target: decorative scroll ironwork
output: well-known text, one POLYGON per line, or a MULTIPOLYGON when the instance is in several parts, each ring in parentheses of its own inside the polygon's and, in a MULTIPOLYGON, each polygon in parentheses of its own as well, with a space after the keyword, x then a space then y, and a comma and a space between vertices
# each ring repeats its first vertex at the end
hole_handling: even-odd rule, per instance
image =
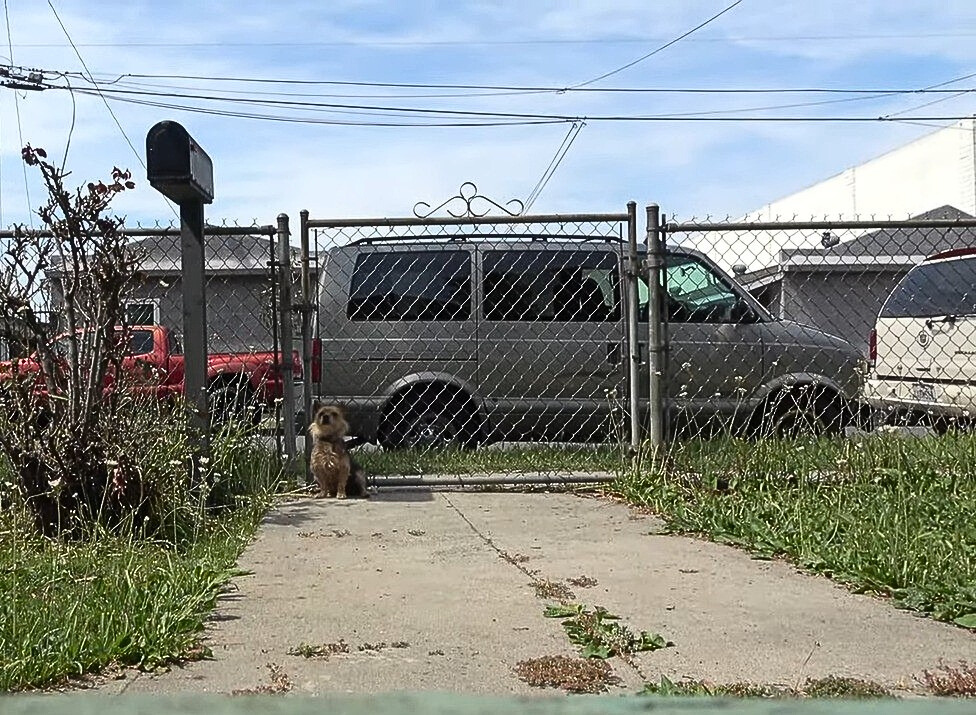
POLYGON ((413 209, 416 218, 427 219, 443 209, 451 216, 455 218, 480 218, 490 214, 494 208, 510 216, 520 216, 525 208, 524 203, 518 199, 513 199, 501 204, 489 198, 479 194, 476 185, 468 180, 461 185, 458 194, 446 200, 436 207, 432 207, 429 203, 422 201, 417 202, 413 209))

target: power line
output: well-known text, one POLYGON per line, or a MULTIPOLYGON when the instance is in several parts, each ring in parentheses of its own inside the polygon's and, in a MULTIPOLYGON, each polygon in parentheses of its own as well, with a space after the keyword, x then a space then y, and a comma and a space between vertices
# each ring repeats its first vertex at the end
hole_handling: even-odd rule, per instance
POLYGON ((524 211, 529 211, 563 160, 585 124, 583 121, 573 123, 546 169, 541 177, 525 200, 524 205, 524 211))
MULTIPOLYGON (((525 86, 508 85, 374 82, 366 81, 314 80, 274 78, 130 73, 125 73, 101 80, 102 87, 119 83, 127 78, 138 79, 182 80, 216 82, 318 86, 337 86, 410 89, 480 90, 487 91, 569 93, 638 93, 735 94, 819 93, 832 94, 870 94, 881 93, 900 94, 953 93, 956 89, 938 89, 939 84, 927 89, 909 88, 837 88, 819 87, 767 88, 755 87, 721 88, 686 87, 566 87, 546 85, 525 86)), ((87 75, 75 72, 59 73, 77 77, 87 81, 92 81, 87 75)))
MULTIPOLYGON (((750 116, 729 117, 723 116, 698 116, 687 114, 653 115, 599 115, 579 116, 544 114, 490 112, 401 108, 386 108, 368 105, 367 109, 423 113, 418 117, 431 116, 432 122, 381 122, 343 121, 293 116, 269 115, 213 109, 198 106, 112 95, 99 95, 108 100, 220 116, 257 119, 304 124, 327 124, 351 126, 376 126, 391 127, 436 126, 471 127, 484 126, 513 126, 539 124, 566 123, 581 121, 656 123, 665 122, 690 122, 823 123, 861 123, 894 122, 899 120, 882 116, 788 116, 784 117, 750 116), (457 118, 449 121, 439 114, 457 118)), ((953 121, 972 119, 972 115, 948 115, 944 116, 913 117, 914 121, 953 121)), ((355 108, 363 105, 327 105, 334 108, 355 108)), ((75 88, 75 92, 97 96, 89 90, 75 88)))
MULTIPOLYGON (((368 113, 396 114, 402 116, 420 116, 482 118, 517 120, 536 120, 541 119, 571 122, 581 118, 593 121, 622 121, 661 120, 673 118, 684 119, 711 114, 769 110, 876 98, 882 96, 859 97, 819 102, 725 110, 716 110, 709 112, 680 112, 668 114, 644 115, 610 115, 581 117, 573 114, 555 114, 500 112, 480 110, 464 110, 365 104, 355 104, 241 97, 226 97, 218 95, 159 92, 144 90, 134 90, 103 88, 98 93, 104 99, 122 96, 147 97, 187 100, 196 100, 220 103, 230 103, 271 108, 319 111, 355 110, 368 113)), ((854 118, 859 121, 877 121, 883 117, 854 118)), ((793 121, 812 120, 816 118, 794 118, 793 121)), ((833 120, 848 120, 853 118, 838 118, 833 120)))
MULTIPOLYGON (((283 116, 214 109, 210 108, 126 97, 111 96, 107 98, 112 101, 208 115, 299 124, 374 127, 487 127, 539 125, 565 123, 566 119, 484 120, 439 120, 404 122, 384 121, 348 121, 316 118, 283 116)), ((97 97, 93 92, 75 88, 75 92, 97 97)))
POLYGON ((574 85, 575 88, 583 87, 595 83, 626 70, 638 64, 672 46, 713 22, 739 5, 744 0, 736 0, 719 12, 693 28, 644 55, 639 58, 617 68, 586 81, 574 85))
MULTIPOLYGON (((22 166, 27 206, 27 214, 32 230, 34 227, 32 205, 30 194, 26 162, 21 161, 22 166)), ((14 91, 14 100, 18 131, 18 139, 19 143, 18 152, 23 149, 25 145, 23 139, 21 117, 19 107, 19 100, 16 88, 14 91)), ((12 36, 9 18, 8 1, 4 0, 4 10, 9 52, 11 59, 11 64, 13 61, 12 36)))
POLYGON ((888 119, 924 108, 965 95, 970 91, 965 89, 943 90, 940 88, 976 77, 976 73, 971 73, 932 85, 923 89, 926 91, 936 90, 942 92, 952 92, 949 96, 941 98, 885 115, 888 119))
POLYGON ((70 81, 65 77, 71 99, 72 107, 71 121, 66 141, 62 162, 61 171, 64 172, 70 147, 71 141, 75 127, 77 110, 77 105, 74 92, 71 89, 70 81))
MULTIPOLYGON (((49 6, 62 30, 88 76, 89 80, 95 89, 132 152, 144 170, 148 169, 141 155, 136 149, 110 105, 102 93, 91 72, 56 10, 51 0, 47 0, 49 6)), ((178 213, 169 199, 163 197, 166 204, 174 215, 178 217, 178 213)), ((72 130, 74 125, 74 112, 72 118, 72 130)), ((70 144, 70 132, 68 142, 66 150, 70 144)), ((71 91, 69 83, 69 93, 71 91)), ((72 100, 74 100, 72 92, 72 100)))
MULTIPOLYGON (((62 30, 88 76, 89 80, 101 97, 101 92, 81 54, 71 37, 68 31, 57 12, 53 4, 52 0, 47 0, 49 6, 62 30)), ((146 168, 146 164, 128 136, 108 102, 102 97, 104 103, 119 130, 122 134, 126 142, 144 169, 146 168)))
MULTIPOLYGON (((568 38, 564 39, 532 38, 517 40, 354 40, 275 42, 264 41, 216 42, 146 42, 76 43, 79 48, 180 48, 319 47, 417 47, 530 46, 628 45, 662 41, 668 39, 663 37, 624 38, 568 38)), ((954 30, 942 32, 828 34, 816 35, 732 35, 724 37, 703 37, 689 38, 689 42, 721 44, 745 42, 763 42, 767 43, 786 42, 873 40, 938 39, 975 37, 976 32, 954 30)), ((15 47, 23 48, 52 49, 66 47, 64 43, 16 43, 15 47)))

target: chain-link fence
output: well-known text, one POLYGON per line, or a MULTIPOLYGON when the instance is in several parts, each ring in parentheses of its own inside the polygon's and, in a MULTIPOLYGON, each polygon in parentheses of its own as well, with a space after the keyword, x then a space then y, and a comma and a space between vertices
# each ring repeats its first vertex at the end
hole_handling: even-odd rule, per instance
POLYGON ((608 477, 642 447, 717 436, 789 438, 873 429, 883 421, 922 422, 941 429, 964 423, 976 405, 976 319, 976 219, 955 214, 933 215, 907 221, 667 222, 649 206, 646 241, 638 248, 635 206, 618 215, 483 216, 464 195, 457 216, 366 220, 302 219, 309 267, 307 303, 318 313, 307 324, 308 395, 345 407, 353 434, 388 449, 407 448, 420 455, 445 446, 457 448, 447 465, 415 460, 416 477, 404 478, 400 459, 396 479, 376 479, 377 484, 582 481, 608 477), (473 460, 465 448, 496 456, 473 460), (498 453, 522 455, 506 462, 498 453))
POLYGON ((324 402, 342 405, 353 433, 384 448, 426 453, 444 447, 456 449, 454 460, 433 478, 418 461, 415 475, 398 474, 393 484, 452 482, 573 482, 605 478, 610 466, 594 468, 619 440, 630 441, 629 394, 628 286, 621 273, 630 239, 636 240, 635 206, 623 213, 544 216, 480 215, 472 207, 470 194, 460 216, 364 220, 303 219, 303 233, 309 235, 316 315, 312 345, 313 392, 324 402), (495 456, 472 460, 470 449, 495 456))
POLYGON ((668 355, 666 373, 674 427, 690 436, 703 436, 706 426, 727 428, 740 435, 765 430, 780 435, 874 428, 881 422, 926 423, 942 430, 961 423, 975 406, 973 386, 976 375, 976 220, 950 212, 907 221, 798 221, 738 224, 701 222, 667 223, 662 227, 668 247, 665 275, 668 355))
MULTIPOLYGON (((289 448, 282 440, 283 386, 301 376, 297 351, 293 375, 283 370, 279 294, 282 283, 297 277, 290 260, 283 270, 275 226, 206 226, 206 304, 208 331, 208 389, 212 414, 218 422, 234 419, 253 424, 274 437, 280 454, 289 448)), ((183 320, 180 228, 158 225, 149 229, 139 226, 123 229, 136 274, 125 291, 123 321, 129 333, 128 362, 145 367, 138 372, 141 391, 148 379, 161 400, 182 394, 183 367, 181 337, 183 320)), ((69 281, 71 256, 59 255, 56 241, 50 232, 24 229, 0 232, 4 258, 5 301, 27 299, 20 316, 29 316, 32 329, 24 319, 14 318, 3 326, 0 348, 4 359, 28 356, 33 349, 31 335, 40 331, 54 337, 69 329, 64 320, 65 290, 78 281, 69 281)), ((79 330, 92 329, 99 317, 84 310, 84 301, 74 300, 81 306, 79 330)), ((85 259, 95 266, 101 257, 89 256, 85 259)))

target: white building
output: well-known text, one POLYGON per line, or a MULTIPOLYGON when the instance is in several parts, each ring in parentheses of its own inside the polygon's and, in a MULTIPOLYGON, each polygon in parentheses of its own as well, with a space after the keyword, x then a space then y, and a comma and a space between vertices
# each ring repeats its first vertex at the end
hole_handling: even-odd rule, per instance
POLYGON ((807 188, 775 201, 749 213, 746 219, 751 221, 832 219, 904 219, 949 204, 971 215, 976 215, 976 119, 966 119, 931 133, 807 188))
MULTIPOLYGON (((825 180, 758 208, 742 218, 743 222, 895 219, 902 220, 921 215, 940 207, 950 206, 970 216, 976 216, 976 119, 966 119, 935 131, 864 163, 847 169, 825 180)), ((728 270, 737 265, 751 272, 779 264, 782 250, 822 248, 823 234, 811 229, 678 235, 678 242, 691 244, 711 254, 728 270)), ((864 232, 844 229, 827 238, 848 242, 864 232)))

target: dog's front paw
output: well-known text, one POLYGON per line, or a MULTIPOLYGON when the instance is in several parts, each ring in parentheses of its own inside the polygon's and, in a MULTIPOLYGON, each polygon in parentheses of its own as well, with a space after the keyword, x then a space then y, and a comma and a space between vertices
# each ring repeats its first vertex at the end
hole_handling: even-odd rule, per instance
POLYGON ((345 499, 348 497, 347 496, 345 492, 340 492, 337 494, 337 498, 340 499, 345 499))

